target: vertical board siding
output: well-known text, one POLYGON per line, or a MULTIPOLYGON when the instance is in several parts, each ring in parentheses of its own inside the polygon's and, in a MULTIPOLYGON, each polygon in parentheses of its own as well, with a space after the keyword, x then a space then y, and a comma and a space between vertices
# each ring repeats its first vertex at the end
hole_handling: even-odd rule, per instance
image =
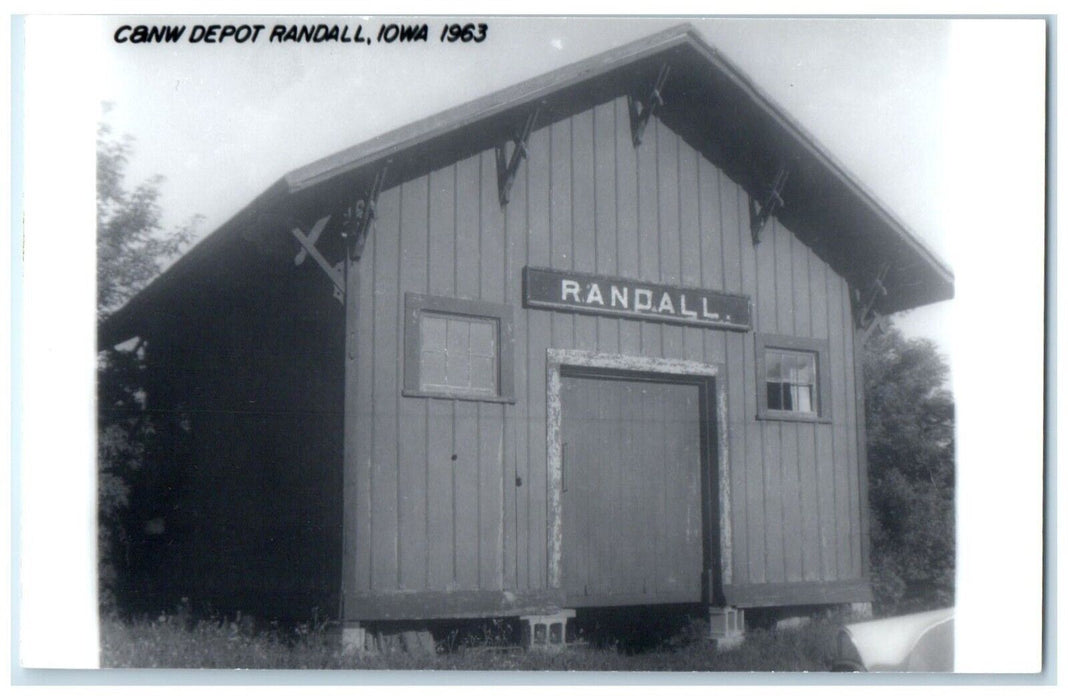
MULTIPOLYGON (((548 521, 548 483, 546 433, 546 378, 545 353, 546 339, 551 332, 551 313, 538 311, 517 314, 517 324, 526 326, 527 343, 526 380, 526 400, 529 407, 528 437, 529 503, 527 547, 529 554, 529 585, 531 589, 542 589, 547 583, 548 521)), ((550 218, 549 213, 552 206, 550 184, 551 150, 551 134, 549 129, 541 129, 531 134, 528 145, 527 171, 528 175, 528 264, 536 266, 549 266, 551 262, 550 218)))
MULTIPOLYGON (((657 233, 660 276, 658 282, 679 285, 681 278, 681 246, 680 235, 678 157, 678 136, 658 121, 655 126, 657 165, 656 163, 657 223, 657 233)), ((679 359, 683 358, 683 327, 674 324, 666 325, 660 324, 662 356, 679 359)))
MULTIPOLYGON (((361 265, 355 464, 349 464, 346 524, 346 589, 358 592, 406 590, 541 590, 547 581, 546 350, 551 347, 687 359, 723 365, 727 405, 733 584, 848 580, 860 577, 860 505, 850 304, 847 284, 773 218, 756 246, 750 238, 746 192, 654 116, 640 148, 632 145, 626 101, 621 98, 579 115, 537 128, 530 137, 506 207, 499 205, 494 153, 488 150, 382 193, 377 219, 361 265), (403 374, 403 297, 407 291, 509 304, 515 311, 514 338, 516 393, 515 404, 400 397, 403 374), (754 332, 740 333, 522 308, 522 268, 528 264, 747 294, 753 302, 754 332), (832 421, 815 424, 757 420, 755 332, 827 339, 830 353, 832 421)), ((620 485, 615 508, 587 513, 581 527, 618 527, 622 541, 651 531, 621 517, 639 507, 639 496, 620 485)), ((625 455, 633 426, 626 427, 614 449, 625 455)), ((605 406, 607 420, 620 415, 620 406, 605 406)))
MULTIPOLYGON (((781 450, 781 487, 784 565, 786 581, 793 582, 802 580, 803 563, 801 535, 801 511, 798 454, 799 432, 809 427, 795 422, 784 422, 780 424, 781 450)), ((769 222, 769 243, 773 244, 775 265, 773 275, 776 282, 776 307, 779 332, 792 336, 797 336, 794 309, 794 305, 797 294, 793 284, 793 262, 792 243, 795 237, 775 220, 769 222)))
POLYGON ((399 188, 382 193, 377 204, 383 226, 376 230, 377 237, 372 258, 373 295, 372 308, 374 349, 373 360, 374 370, 371 403, 373 408, 371 456, 372 507, 371 516, 372 546, 372 589, 377 590, 395 590, 399 582, 398 551, 398 503, 400 496, 398 485, 398 444, 397 419, 400 388, 396 369, 400 350, 397 340, 397 322, 400 306, 396 292, 399 251, 401 198, 399 188))
MULTIPOLYGON (((478 418, 479 404, 467 401, 454 401, 454 425, 453 468, 454 472, 455 584, 462 589, 478 589, 480 575, 480 503, 479 496, 481 459, 480 428, 478 418)), ((479 155, 461 161, 457 166, 456 206, 456 255, 453 261, 456 269, 456 296, 468 299, 479 299, 481 282, 480 267, 481 239, 479 227, 481 218, 480 203, 482 164, 479 155)))
MULTIPOLYGON (((420 484, 419 488, 398 488, 398 513, 399 585, 402 590, 424 590, 428 583, 428 565, 427 501, 429 490, 427 433, 428 406, 425 402, 401 397, 397 428, 399 484, 420 484)), ((402 290, 425 294, 428 283, 428 177, 406 184, 401 188, 400 231, 400 257, 397 276, 402 290)), ((400 295, 397 309, 396 348, 404 348, 403 296, 400 295)), ((397 377, 403 377, 400 359, 402 353, 398 352, 397 377)))
MULTIPOLYGON (((504 418, 504 448, 502 482, 504 529, 503 537, 502 586, 508 590, 527 590, 528 555, 526 541, 519 539, 520 533, 528 533, 526 525, 529 509, 528 496, 530 489, 526 455, 529 410, 526 401, 517 401, 513 407, 502 406, 504 418)), ((505 274, 502 280, 504 303, 516 308, 521 305, 521 290, 509 281, 521 278, 526 259, 527 231, 527 197, 528 179, 526 167, 522 167, 517 171, 511 194, 510 204, 504 211, 505 274)), ((516 324, 513 346, 514 365, 518 373, 524 372, 527 364, 526 345, 526 324, 516 324)), ((517 392, 525 396, 528 390, 521 373, 516 379, 517 392)))
MULTIPOLYGON (((453 438, 454 414, 452 402, 438 399, 426 400, 427 412, 427 480, 428 586, 430 590, 444 590, 453 585, 455 579, 454 518, 454 502, 453 438)), ((456 168, 447 168, 430 174, 429 179, 428 239, 428 293, 443 296, 453 296, 455 292, 456 206, 456 168)))

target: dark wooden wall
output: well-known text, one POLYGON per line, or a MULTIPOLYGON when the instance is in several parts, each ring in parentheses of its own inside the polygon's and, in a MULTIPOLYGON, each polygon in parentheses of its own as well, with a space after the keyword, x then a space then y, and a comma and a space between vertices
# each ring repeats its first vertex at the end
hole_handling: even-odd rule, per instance
MULTIPOLYGON (((155 585, 198 606, 210 605, 221 612, 237 610, 287 619, 337 615, 340 582, 343 404, 342 343, 343 312, 320 277, 292 267, 272 264, 268 276, 243 276, 232 270, 208 269, 202 274, 203 288, 195 282, 186 288, 186 302, 177 316, 158 316, 157 329, 148 335, 146 357, 156 381, 147 390, 152 419, 174 434, 175 451, 149 466, 169 474, 168 492, 147 500, 165 506, 166 529, 155 544, 161 561, 155 585)), ((256 251, 240 240, 241 254, 225 258, 256 261, 256 251)))
MULTIPOLYGON (((492 150, 381 193, 376 223, 361 262, 358 319, 357 413, 345 422, 355 441, 354 457, 346 464, 345 591, 353 602, 345 614, 359 618, 359 601, 402 591, 535 591, 547 587, 546 347, 724 363, 727 372, 734 597, 739 602, 772 602, 780 584, 808 582, 807 590, 830 591, 835 583, 862 579, 861 515, 851 313, 846 282, 773 219, 756 247, 750 242, 746 193, 673 132, 654 118, 637 150, 631 143, 626 100, 617 100, 535 131, 506 208, 499 206, 492 150), (829 340, 833 423, 757 421, 754 334, 522 309, 521 270, 527 264, 743 293, 753 299, 754 331, 829 340), (482 299, 515 307, 516 404, 401 397, 403 370, 403 294, 409 292, 482 299)), ((783 602, 816 602, 788 596, 783 602)))

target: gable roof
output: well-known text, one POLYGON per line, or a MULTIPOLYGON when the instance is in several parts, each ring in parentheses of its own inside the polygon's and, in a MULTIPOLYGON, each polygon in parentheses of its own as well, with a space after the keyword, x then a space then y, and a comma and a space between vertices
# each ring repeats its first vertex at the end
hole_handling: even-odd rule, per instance
POLYGON ((383 190, 498 144, 510 137, 536 105, 539 109, 539 128, 621 95, 649 89, 664 63, 671 68, 657 116, 741 185, 753 197, 762 198, 781 164, 788 164, 790 172, 776 217, 853 285, 865 289, 886 265, 883 281, 886 293, 874 303, 874 310, 885 314, 953 298, 953 274, 943 262, 809 134, 690 26, 682 25, 625 45, 416 122, 289 172, 185 255, 132 300, 101 323, 99 341, 102 348, 141 333, 148 314, 182 294, 182 285, 213 257, 236 254, 235 243, 252 240, 262 249, 291 244, 287 225, 299 211, 321 216, 320 201, 351 200, 353 193, 363 191, 385 163, 389 163, 383 190))

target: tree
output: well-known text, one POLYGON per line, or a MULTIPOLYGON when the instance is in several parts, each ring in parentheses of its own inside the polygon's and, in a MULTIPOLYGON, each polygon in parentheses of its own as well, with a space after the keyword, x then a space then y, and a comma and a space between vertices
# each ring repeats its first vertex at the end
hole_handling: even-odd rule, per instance
POLYGON ((202 217, 195 216, 186 224, 168 231, 164 230, 161 223, 162 211, 159 202, 163 176, 155 175, 131 190, 125 189, 125 170, 133 150, 133 137, 115 138, 109 125, 101 121, 97 134, 97 266, 98 316, 102 318, 115 310, 161 272, 163 268, 189 246, 202 217))
POLYGON ((931 340, 906 338, 892 324, 886 332, 870 337, 864 358, 869 476, 869 497, 872 521, 872 563, 876 602, 881 612, 899 612, 952 604, 954 592, 955 554, 954 486, 955 482, 954 402, 946 385, 950 369, 931 340))
MULTIPOLYGON (((159 437, 157 428, 145 413, 143 382, 144 362, 143 347, 139 344, 132 348, 103 350, 98 357, 98 568, 101 606, 107 608, 113 606, 129 566, 131 540, 134 524, 130 515, 131 491, 144 472, 146 451, 159 437)), ((99 124, 97 136, 97 313, 99 321, 116 310, 162 271, 165 266, 189 246, 201 217, 197 216, 181 227, 167 230, 161 225, 160 189, 163 179, 157 175, 127 191, 125 184, 126 167, 133 150, 132 137, 115 138, 106 123, 99 124)))

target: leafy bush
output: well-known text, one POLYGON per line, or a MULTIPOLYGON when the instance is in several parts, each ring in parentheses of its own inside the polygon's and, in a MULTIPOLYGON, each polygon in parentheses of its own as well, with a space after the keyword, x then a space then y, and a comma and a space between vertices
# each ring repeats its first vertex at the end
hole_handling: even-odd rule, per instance
POLYGON ((876 610, 887 614, 952 605, 954 592, 955 554, 955 510, 954 403, 947 386, 949 367, 930 340, 906 338, 891 325, 886 332, 870 337, 865 356, 865 387, 869 473, 869 494, 872 531, 872 566, 876 610))

